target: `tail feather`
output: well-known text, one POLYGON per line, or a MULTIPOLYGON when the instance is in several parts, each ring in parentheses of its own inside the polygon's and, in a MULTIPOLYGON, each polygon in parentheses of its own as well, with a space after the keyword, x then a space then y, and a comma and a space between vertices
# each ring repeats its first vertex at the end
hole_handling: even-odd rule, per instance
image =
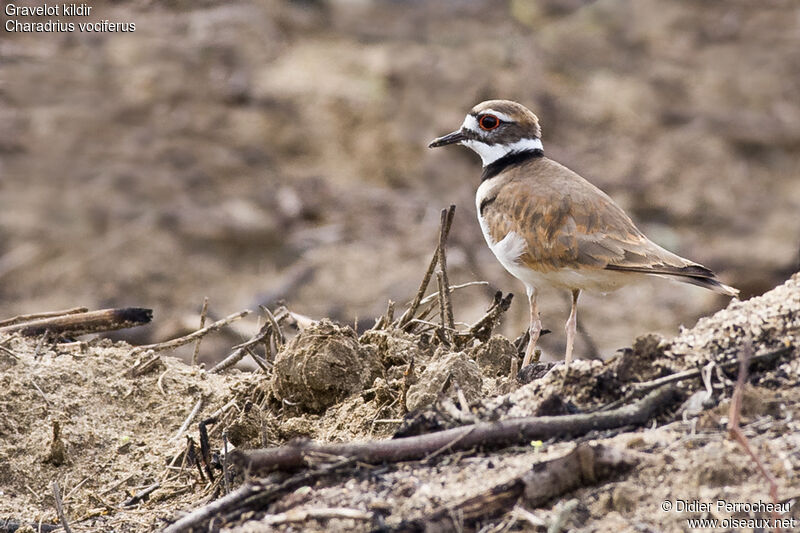
POLYGON ((637 272, 652 275, 669 279, 673 279, 708 289, 718 293, 730 296, 738 296, 739 290, 724 284, 717 280, 713 272, 699 264, 694 263, 686 266, 678 267, 667 265, 638 266, 616 265, 608 265, 604 268, 611 270, 637 272))
POLYGON ((712 291, 717 293, 735 297, 739 295, 740 290, 724 284, 714 278, 694 276, 656 274, 669 279, 675 279, 679 281, 698 286, 712 291))

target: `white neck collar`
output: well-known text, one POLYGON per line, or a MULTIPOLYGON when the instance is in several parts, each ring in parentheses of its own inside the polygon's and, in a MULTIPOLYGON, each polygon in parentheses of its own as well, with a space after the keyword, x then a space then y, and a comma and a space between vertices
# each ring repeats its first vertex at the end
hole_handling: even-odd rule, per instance
POLYGON ((537 150, 543 150, 543 145, 540 139, 536 138, 524 138, 510 144, 499 144, 489 145, 473 139, 463 141, 459 144, 469 147, 481 157, 484 167, 513 152, 517 152, 537 150))

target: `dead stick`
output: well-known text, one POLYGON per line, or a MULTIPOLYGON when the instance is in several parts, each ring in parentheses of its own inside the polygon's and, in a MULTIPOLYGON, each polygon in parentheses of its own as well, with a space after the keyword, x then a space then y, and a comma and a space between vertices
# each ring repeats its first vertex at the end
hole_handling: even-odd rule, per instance
POLYGON ((197 414, 201 408, 204 401, 202 395, 195 404, 193 408, 177 432, 168 442, 174 441, 178 438, 184 433, 191 423, 194 418, 197 414))
MULTIPOLYGON (((397 323, 397 327, 401 328, 405 327, 416 312, 427 288, 436 266, 439 261, 439 250, 437 245, 421 284, 414 299, 409 307, 400 318, 397 323)), ((445 241, 449 233, 455 210, 455 206, 451 205, 448 211, 448 216, 443 217, 442 223, 444 224, 440 229, 440 235, 444 234, 445 241)))
POLYGON ((437 334, 448 344, 452 344, 452 334, 451 336, 452 327, 448 325, 448 320, 446 306, 446 287, 444 279, 444 273, 439 269, 436 273, 437 277, 437 284, 439 291, 440 327, 437 334))
MULTIPOLYGON (((774 504, 778 506, 777 482, 750 445, 749 441, 740 426, 741 406, 750 361, 752 357, 753 347, 751 337, 749 333, 739 354, 739 370, 730 405, 728 427, 729 436, 740 444, 755 463, 769 486, 769 493, 774 504)), ((772 520, 776 533, 781 533, 782 529, 777 527, 779 516, 777 511, 772 510, 772 520)))
POLYGON ((338 444, 320 444, 305 442, 274 448, 247 451, 235 450, 231 452, 231 460, 242 467, 251 470, 298 468, 306 464, 308 454, 315 452, 347 457, 366 463, 392 462, 419 459, 451 443, 451 451, 470 449, 476 446, 499 447, 557 437, 582 435, 592 430, 601 430, 646 422, 654 412, 672 402, 676 395, 675 389, 666 387, 654 391, 638 402, 606 412, 559 416, 518 418, 495 422, 483 422, 434 433, 398 439, 338 444))
POLYGON ((450 503, 421 518, 401 522, 397 525, 384 528, 384 532, 405 533, 432 531, 448 531, 457 529, 454 516, 458 517, 460 525, 470 525, 477 521, 485 521, 508 511, 523 497, 526 507, 537 507, 552 499, 581 487, 594 485, 610 477, 616 476, 629 470, 638 463, 638 458, 634 455, 609 446, 599 444, 581 443, 564 455, 550 460, 534 463, 533 467, 509 481, 496 485, 481 493, 455 504, 450 503))
POLYGON ((35 336, 44 334, 49 329, 51 336, 73 336, 122 329, 141 325, 149 323, 152 318, 152 310, 140 308, 119 308, 64 315, 51 318, 46 318, 0 327, 0 332, 17 332, 26 336, 35 336))
POLYGON ((57 514, 60 521, 66 533, 72 533, 68 523, 63 509, 63 505, 61 497, 61 493, 59 485, 57 481, 53 481, 51 486, 54 497, 56 508, 57 514))
MULTIPOLYGON (((204 328, 207 315, 209 298, 206 296, 203 301, 200 317, 200 329, 204 328)), ((202 337, 197 339, 194 349, 192 357, 192 366, 197 366, 198 362, 199 351, 202 339, 202 337)))
POLYGON ((248 354, 248 348, 264 340, 272 331, 270 323, 268 321, 257 333, 246 342, 235 347, 234 351, 232 352, 208 371, 210 373, 218 373, 236 364, 248 354))
POLYGON ((225 318, 185 336, 160 343, 138 346, 133 349, 128 355, 133 355, 147 350, 162 351, 172 349, 185 345, 210 333, 216 331, 241 318, 251 313, 251 310, 245 310, 232 314, 225 318))
POLYGON ((139 491, 121 505, 124 507, 129 507, 135 505, 143 500, 160 487, 160 483, 156 482, 143 489, 139 491))
MULTIPOLYGON (((698 367, 659 378, 654 380, 632 384, 632 390, 622 398, 604 406, 599 410, 609 410, 625 403, 637 395, 671 383, 677 382, 701 376, 702 368, 698 367)), ((765 361, 779 357, 792 350, 793 346, 782 346, 782 347, 759 354, 748 358, 749 364, 762 361, 765 361)), ((724 369, 733 367, 740 364, 739 360, 733 360, 717 364, 724 369)))
MULTIPOLYGON (((440 231, 438 246, 438 259, 444 290, 440 290, 441 297, 444 297, 444 305, 446 312, 447 326, 452 329, 454 328, 454 319, 449 287, 449 280, 447 272, 446 249, 446 240, 448 235, 444 231, 440 231)), ((449 210, 442 210, 441 215, 441 227, 444 228, 451 225, 455 207, 451 205, 449 210)))
POLYGON ((37 313, 20 315, 8 319, 0 320, 0 327, 19 323, 20 322, 24 322, 36 319, 58 317, 87 312, 89 308, 83 307, 78 307, 59 311, 37 313))
POLYGON ((277 485, 257 480, 246 483, 234 491, 198 509, 181 518, 164 530, 164 533, 179 533, 199 528, 203 523, 216 517, 223 516, 223 523, 228 523, 255 505, 262 508, 282 495, 304 486, 312 486, 317 479, 351 467, 355 463, 351 460, 342 460, 315 470, 305 472, 291 477, 277 485))

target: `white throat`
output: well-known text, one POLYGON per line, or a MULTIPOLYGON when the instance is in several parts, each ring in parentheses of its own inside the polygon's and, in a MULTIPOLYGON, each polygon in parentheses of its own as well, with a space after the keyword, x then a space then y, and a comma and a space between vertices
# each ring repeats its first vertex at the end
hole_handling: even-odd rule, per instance
POLYGON ((463 141, 460 144, 468 147, 477 153, 482 158, 483 167, 487 166, 499 159, 511 153, 533 150, 543 150, 543 145, 540 139, 536 138, 524 138, 510 144, 499 144, 489 145, 477 140, 472 139, 463 141))

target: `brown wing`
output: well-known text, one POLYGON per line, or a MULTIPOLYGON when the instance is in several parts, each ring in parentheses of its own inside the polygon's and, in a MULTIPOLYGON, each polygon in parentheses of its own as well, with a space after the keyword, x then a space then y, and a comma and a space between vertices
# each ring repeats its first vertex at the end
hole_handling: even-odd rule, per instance
POLYGON ((604 269, 680 277, 689 282, 727 293, 728 288, 713 280, 714 274, 704 267, 676 255, 654 244, 642 234, 627 215, 603 192, 570 170, 545 158, 510 170, 483 213, 495 241, 499 241, 510 231, 515 231, 526 239, 528 250, 520 258, 521 262, 533 269, 544 272, 565 268, 576 269, 604 269))

